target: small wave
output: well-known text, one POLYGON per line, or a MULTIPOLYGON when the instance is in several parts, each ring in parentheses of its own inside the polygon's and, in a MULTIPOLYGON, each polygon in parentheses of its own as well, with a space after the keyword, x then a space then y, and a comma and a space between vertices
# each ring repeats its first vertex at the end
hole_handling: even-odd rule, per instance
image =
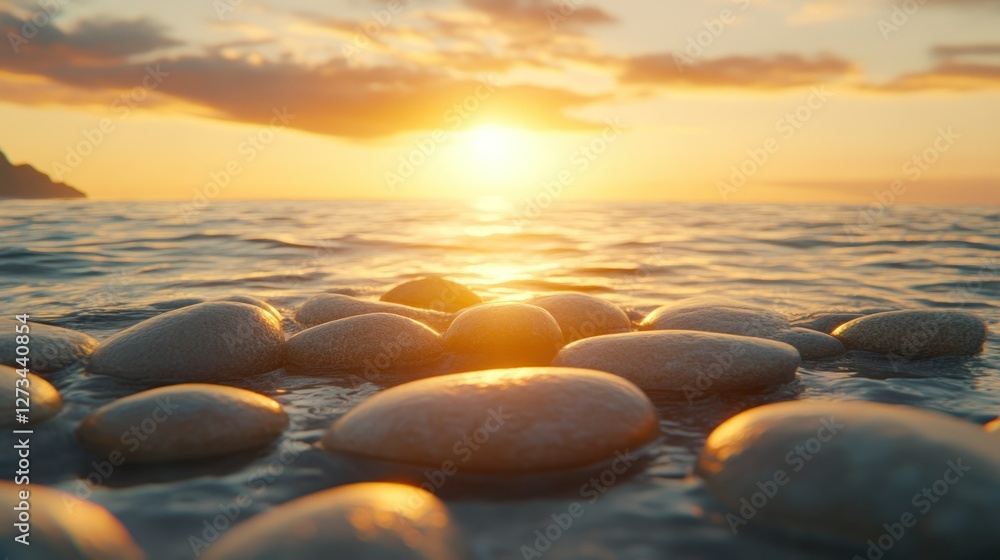
POLYGON ((528 280, 513 280, 493 285, 496 287, 511 288, 520 290, 535 291, 570 291, 588 293, 607 293, 615 291, 607 286, 595 285, 587 285, 564 283, 540 280, 526 279, 528 280))

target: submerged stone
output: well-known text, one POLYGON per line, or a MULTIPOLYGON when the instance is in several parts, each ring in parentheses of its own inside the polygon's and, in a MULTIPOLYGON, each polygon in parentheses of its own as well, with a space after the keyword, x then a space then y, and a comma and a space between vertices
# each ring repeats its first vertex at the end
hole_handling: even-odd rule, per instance
POLYGON ((804 360, 815 360, 840 356, 846 352, 844 345, 835 337, 810 329, 794 327, 786 331, 781 331, 768 338, 788 344, 796 348, 804 360))
POLYGON ((440 359, 443 353, 442 337, 434 330, 420 322, 397 315, 382 313, 375 313, 346 318, 318 325, 295 335, 287 343, 287 370, 294 374, 316 375, 341 373, 372 374, 408 371, 430 364, 440 359))
POLYGON ((640 330, 680 330, 699 331, 766 338, 790 328, 788 321, 783 316, 760 307, 725 298, 710 296, 697 296, 655 309, 640 324, 640 330))
POLYGON ((610 302, 590 295, 574 292, 541 295, 525 302, 543 308, 553 316, 559 325, 567 343, 588 337, 627 332, 631 330, 631 323, 628 316, 618 307, 610 302))
POLYGON ((468 288, 462 285, 444 278, 431 276, 407 281, 396 286, 380 297, 380 301, 400 304, 418 308, 428 309, 448 313, 453 313, 468 307, 482 303, 482 298, 468 288))
POLYGON ((310 327, 337 320, 360 315, 378 313, 387 313, 402 316, 421 322, 440 332, 447 329, 454 317, 452 314, 393 303, 362 300, 349 296, 337 294, 318 294, 305 301, 297 312, 295 318, 297 322, 310 327))
POLYGON ((326 450, 382 460, 444 468, 458 472, 488 472, 505 473, 551 471, 593 465, 635 452, 658 437, 658 420, 652 404, 641 390, 622 378, 602 372, 578 369, 545 367, 481 371, 429 378, 394 387, 371 397, 337 420, 324 436, 321 443, 326 450))
POLYGON ((451 519, 444 504, 431 494, 416 487, 389 483, 360 483, 321 491, 281 505, 238 525, 213 544, 205 543, 204 560, 271 560, 278 559, 311 560, 347 559, 438 560, 470 560, 471 556, 460 536, 460 531, 451 519))
POLYGON ((698 398, 709 394, 737 391, 753 391, 794 380, 801 357, 795 348, 783 343, 757 338, 705 332, 670 330, 608 335, 581 340, 564 347, 553 362, 554 366, 585 368, 609 372, 627 379, 643 389, 682 392, 689 398, 698 398))
POLYGON ((866 315, 863 313, 822 313, 805 316, 791 321, 791 327, 803 328, 820 332, 831 335, 836 328, 843 324, 866 315))
POLYGON ((26 355, 17 351, 22 346, 28 348, 29 368, 34 373, 53 373, 71 366, 87 358, 98 345, 97 341, 88 335, 63 328, 29 321, 27 325, 28 332, 23 333, 26 325, 19 320, 3 318, 0 322, 0 364, 16 367, 22 367, 16 360, 26 355), (23 345, 17 340, 21 336, 26 336, 28 343, 23 345))
POLYGON ((901 558, 938 558, 961 559, 996 558, 1000 550, 1000 459, 1000 445, 977 425, 942 414, 901 406, 861 402, 838 402, 809 400, 768 405, 748 410, 726 421, 710 434, 696 468, 709 490, 730 508, 724 517, 734 532, 756 522, 812 534, 832 536, 856 542, 856 553, 863 557, 890 549, 901 558))
POLYGON ((859 350, 887 354, 903 359, 921 359, 953 355, 960 356, 973 355, 981 352, 988 333, 986 324, 979 317, 966 313, 954 311, 909 310, 878 313, 853 320, 838 327, 833 334, 850 350, 859 350))
POLYGON ((127 379, 149 379, 170 383, 223 380, 249 377, 278 369, 284 364, 285 342, 281 324, 273 315, 258 307, 242 303, 222 302, 209 302, 174 310, 142 322, 106 340, 95 350, 86 368, 93 373, 127 379))
POLYGON ((288 423, 288 417, 277 402, 263 395, 239 388, 206 384, 181 384, 144 391, 118 400, 101 407, 84 419, 76 431, 77 439, 91 452, 108 456, 116 452, 127 462, 164 462, 219 457, 266 446, 279 438, 288 423))

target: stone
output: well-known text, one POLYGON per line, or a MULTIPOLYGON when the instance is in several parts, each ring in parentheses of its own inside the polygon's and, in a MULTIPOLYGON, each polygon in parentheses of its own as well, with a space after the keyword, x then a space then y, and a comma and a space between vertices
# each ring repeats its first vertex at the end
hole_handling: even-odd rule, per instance
POLYGON ((102 343, 90 357, 87 368, 90 372, 124 379, 153 380, 169 383, 208 381, 245 378, 265 373, 279 368, 284 364, 285 340, 280 322, 271 314, 258 307, 242 303, 222 302, 207 302, 167 312, 142 322, 115 335, 102 343))
POLYGON ((528 366, 547 366, 564 343, 563 335, 558 322, 546 311, 539 307, 522 303, 506 302, 496 302, 479 305, 465 310, 458 314, 443 336, 446 350, 455 355, 459 367, 467 370, 493 368, 528 366))
POLYGON ((407 281, 396 286, 380 297, 380 301, 400 304, 412 307, 427 309, 448 313, 454 313, 468 307, 482 303, 482 298, 468 288, 462 285, 444 278, 431 276, 407 281))
POLYGON ((21 560, 51 560, 62 559, 85 560, 144 560, 144 555, 122 523, 103 507, 72 495, 43 486, 33 481, 30 486, 22 486, 6 480, 0 480, 0 496, 5 507, 0 510, 0 552, 21 560), (14 540, 23 534, 15 524, 20 523, 18 506, 23 501, 29 502, 30 534, 27 538, 30 545, 26 546, 14 540), (22 499, 21 491, 29 492, 27 501, 22 499))
POLYGON ((391 483, 360 483, 324 490, 275 507, 231 529, 204 551, 203 560, 271 560, 281 558, 300 560, 357 559, 432 560, 471 560, 471 556, 444 504, 430 493, 415 487, 391 483))
POLYGON ((0 403, 3 403, 3 414, 0 418, 0 427, 13 427, 39 424, 57 415, 62 408, 63 402, 58 391, 46 380, 29 372, 24 378, 13 368, 6 366, 0 365, 0 403), (29 412, 25 414, 30 422, 21 423, 16 420, 15 409, 28 408, 29 412), (17 402, 17 400, 26 398, 29 406, 25 407, 25 401, 17 402), (28 396, 17 391, 18 388, 28 392, 28 396))
POLYGON ((631 322, 623 310, 608 301, 589 295, 576 292, 563 292, 565 293, 548 294, 529 299, 525 303, 543 308, 553 316, 559 325, 567 343, 594 336, 627 332, 631 331, 631 322))
POLYGON ((867 314, 859 313, 820 313, 806 316, 792 321, 790 326, 795 327, 808 329, 821 332, 827 334, 832 334, 834 330, 841 325, 852 320, 865 316, 867 314))
POLYGON ((468 472, 512 473, 550 471, 589 466, 627 456, 659 437, 658 418, 651 402, 635 385, 617 376, 590 370, 545 367, 492 370, 447 375, 418 380, 388 389, 364 401, 336 421, 322 438, 322 445, 328 452, 340 452, 370 458, 468 472))
POLYGON ((1000 457, 1000 445, 977 425, 946 415, 902 406, 873 403, 805 400, 760 406, 737 415, 713 430, 697 462, 696 473, 704 479, 706 487, 729 508, 725 518, 733 532, 758 523, 818 536, 835 537, 858 543, 844 556, 879 557, 888 546, 896 558, 997 558, 1000 551, 1000 457), (883 550, 865 554, 874 542, 883 550))
POLYGON ((853 320, 838 327, 833 334, 850 350, 859 350, 885 354, 904 359, 923 359, 944 356, 967 356, 981 352, 987 337, 987 327, 983 320, 971 314, 954 311, 909 310, 878 313, 853 320))
POLYGON ((28 338, 29 362, 29 369, 35 373, 53 373, 67 368, 87 358, 98 345, 97 341, 88 335, 63 328, 28 321, 28 333, 18 333, 16 329, 24 330, 24 324, 20 320, 4 318, 0 320, 0 364, 16 367, 22 367, 16 361, 20 356, 17 352, 17 348, 22 345, 17 342, 17 337, 25 334, 28 338))
POLYGON ((770 339, 788 344, 796 348, 799 352, 803 360, 815 360, 840 356, 846 352, 844 345, 836 338, 818 331, 804 328, 793 327, 789 330, 783 331, 771 336, 770 339))
POLYGON ((104 456, 119 452, 126 462, 167 462, 219 457, 267 446, 281 436, 288 423, 288 417, 279 404, 266 396, 247 390, 219 385, 191 383, 158 388, 137 393, 102 406, 85 418, 76 430, 76 438, 89 451, 104 456))
POLYGON ((796 349, 784 343, 757 338, 696 331, 675 331, 671 330, 618 334, 589 338, 572 343, 561 350, 553 362, 553 366, 585 368, 609 372, 627 379, 644 390, 683 392, 689 399, 717 393, 753 391, 794 381, 801 356, 796 349))
POLYGON ((640 324, 639 330, 679 330, 700 331, 767 338, 779 332, 790 328, 788 321, 782 316, 766 309, 725 298, 710 296, 697 296, 654 309, 640 324))
POLYGON ((225 298, 219 301, 224 301, 249 304, 260 308, 266 311, 275 317, 280 322, 284 319, 280 311, 270 304, 264 301, 248 296, 236 295, 225 298))
POLYGON ((295 317, 296 321, 309 327, 353 316, 376 313, 388 313, 403 316, 423 323, 440 332, 447 329, 454 317, 452 314, 432 310, 416 308, 394 303, 369 301, 339 294, 319 294, 308 299, 299 309, 295 317))
POLYGON ((298 333, 288 341, 286 370, 296 374, 315 375, 345 373, 364 374, 392 373, 402 371, 410 371, 434 363, 443 357, 443 344, 441 335, 422 323, 402 316, 384 313, 375 313, 346 318, 322 324, 298 333))

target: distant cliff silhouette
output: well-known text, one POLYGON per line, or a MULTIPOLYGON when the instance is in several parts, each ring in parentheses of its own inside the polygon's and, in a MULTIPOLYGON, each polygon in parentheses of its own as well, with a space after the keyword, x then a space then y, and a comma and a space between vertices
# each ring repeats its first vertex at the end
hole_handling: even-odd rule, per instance
POLYGON ((27 164, 13 165, 0 150, 0 199, 9 198, 26 198, 30 199, 47 198, 85 198, 86 194, 74 188, 62 183, 53 182, 48 176, 27 164))

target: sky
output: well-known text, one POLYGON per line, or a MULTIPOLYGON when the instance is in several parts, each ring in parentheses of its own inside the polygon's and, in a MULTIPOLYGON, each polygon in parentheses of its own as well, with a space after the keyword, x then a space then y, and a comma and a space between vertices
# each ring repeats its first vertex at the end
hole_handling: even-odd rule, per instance
POLYGON ((1000 0, 616 0, 447 0, 433 1, 363 0, 327 1, 175 0, 155 3, 118 0, 0 0, 0 147, 14 163, 26 163, 99 199, 443 199, 493 197, 544 202, 547 198, 755 203, 825 203, 1000 204, 1000 0))

